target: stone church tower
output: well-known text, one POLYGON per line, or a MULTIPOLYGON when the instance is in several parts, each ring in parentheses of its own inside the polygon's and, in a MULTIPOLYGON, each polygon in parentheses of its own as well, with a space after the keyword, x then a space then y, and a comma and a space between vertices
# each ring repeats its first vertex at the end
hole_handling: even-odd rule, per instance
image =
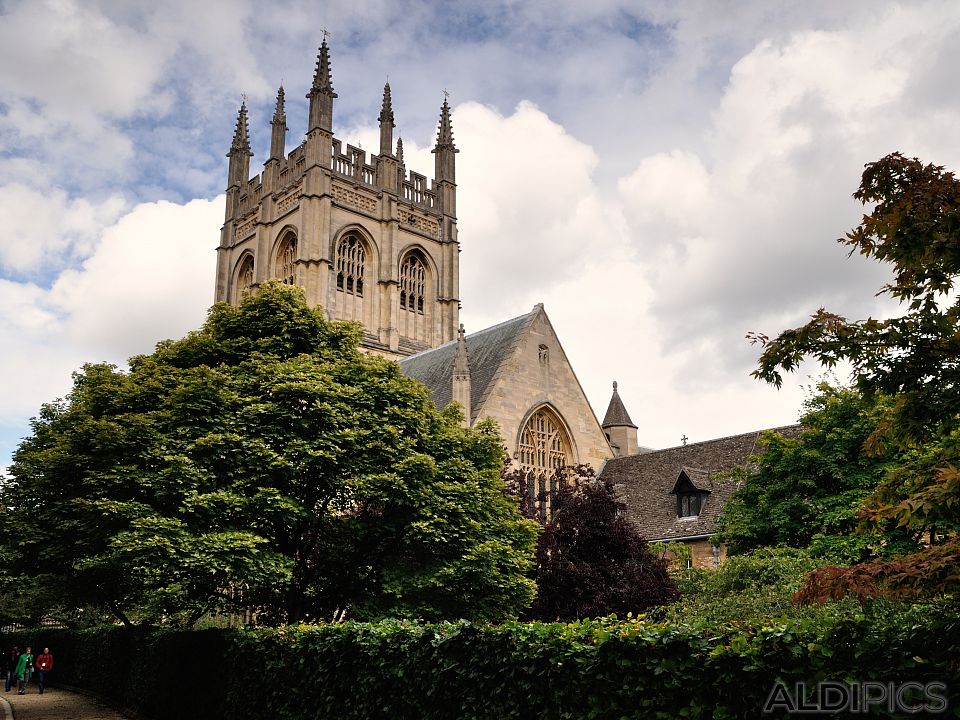
POLYGON ((319 50, 313 83, 306 97, 310 100, 306 139, 287 154, 285 149, 286 119, 283 87, 279 88, 272 124, 270 155, 260 176, 248 177, 251 153, 246 103, 240 109, 230 150, 225 220, 219 245, 215 300, 235 303, 271 277, 304 288, 309 304, 324 308, 330 319, 359 321, 364 327, 363 348, 396 360, 456 339, 459 325, 459 246, 456 222, 455 148, 448 102, 443 102, 435 148, 435 177, 429 184, 425 176, 405 169, 401 140, 393 141, 394 117, 389 83, 384 88, 380 123, 380 153, 367 158, 365 150, 341 143, 333 134, 334 93, 328 45, 325 38, 319 50))

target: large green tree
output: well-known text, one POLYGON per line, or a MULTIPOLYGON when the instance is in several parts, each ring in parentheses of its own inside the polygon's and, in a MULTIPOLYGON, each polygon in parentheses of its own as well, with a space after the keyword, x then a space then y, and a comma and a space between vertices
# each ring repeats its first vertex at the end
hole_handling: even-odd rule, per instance
POLYGON ((855 198, 871 208, 857 227, 840 240, 862 255, 892 264, 893 279, 880 290, 899 301, 906 312, 894 318, 852 321, 821 308, 801 327, 789 330, 772 339, 759 333, 752 337, 764 347, 755 376, 779 386, 783 371, 795 370, 804 357, 813 357, 828 366, 849 362, 856 387, 868 396, 882 392, 894 399, 892 407, 865 445, 866 452, 879 453, 887 443, 917 452, 917 457, 889 474, 864 506, 861 516, 866 525, 882 527, 891 522, 912 533, 929 532, 930 545, 918 551, 898 558, 855 565, 848 568, 828 567, 814 574, 798 600, 821 600, 849 593, 864 597, 878 594, 909 595, 956 593, 960 586, 960 433, 960 299, 954 286, 960 273, 960 180, 942 168, 894 153, 866 166, 855 198))
POLYGON ((895 528, 856 533, 858 512, 865 499, 876 489, 888 472, 909 456, 891 446, 872 454, 863 453, 864 443, 877 429, 892 408, 892 401, 884 395, 874 395, 868 398, 855 389, 834 387, 821 382, 816 393, 807 400, 801 421, 803 429, 799 436, 789 438, 772 432, 762 438, 765 447, 752 468, 735 471, 743 483, 727 504, 718 522, 718 540, 726 543, 735 555, 771 545, 810 549, 813 555, 848 564, 866 559, 876 554, 891 554, 915 548, 908 534, 895 528))
POLYGON ((438 413, 422 386, 402 375, 396 362, 358 352, 359 326, 327 322, 319 311, 308 307, 300 290, 270 282, 235 308, 216 304, 203 327, 181 340, 161 342, 153 354, 131 358, 127 372, 108 365, 85 365, 66 400, 44 406, 17 452, 0 499, 0 542, 13 580, 43 583, 50 603, 106 607, 126 622, 165 619, 189 624, 209 611, 256 607, 268 621, 294 621, 311 618, 399 616, 498 620, 516 615, 533 597, 534 585, 527 577, 537 530, 503 494, 499 474, 503 449, 495 426, 461 429, 456 409, 438 413))

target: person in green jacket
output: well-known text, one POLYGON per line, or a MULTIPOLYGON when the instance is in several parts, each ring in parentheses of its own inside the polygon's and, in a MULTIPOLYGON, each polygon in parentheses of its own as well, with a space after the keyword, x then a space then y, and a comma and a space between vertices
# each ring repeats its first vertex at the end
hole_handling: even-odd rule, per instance
POLYGON ((14 672, 18 682, 18 694, 23 695, 26 691, 26 687, 31 677, 33 665, 33 656, 31 653, 31 648, 28 646, 19 658, 14 672))

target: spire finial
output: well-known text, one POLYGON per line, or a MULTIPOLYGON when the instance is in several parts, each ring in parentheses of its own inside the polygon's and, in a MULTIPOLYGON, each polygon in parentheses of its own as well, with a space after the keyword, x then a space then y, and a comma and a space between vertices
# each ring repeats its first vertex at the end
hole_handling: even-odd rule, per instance
POLYGON ((239 110, 235 128, 235 132, 228 156, 244 153, 249 156, 253 154, 250 149, 246 102, 246 97, 244 94, 241 106, 239 110))
POLYGON ((401 165, 404 163, 403 150, 403 144, 402 137, 398 137, 396 151, 396 156, 397 160, 401 165))
POLYGON ((392 108, 392 98, 390 85, 388 81, 384 86, 381 112, 378 118, 381 126, 388 123, 390 128, 395 128, 394 115, 392 108))
POLYGON ((465 341, 465 331, 464 324, 460 322, 458 333, 458 342, 461 341, 465 341))
POLYGON ((315 73, 311 89, 311 93, 307 95, 308 98, 315 94, 320 93, 328 95, 331 97, 338 97, 333 88, 329 52, 329 48, 327 41, 328 32, 324 30, 323 40, 319 50, 316 65, 315 73))
POLYGON ((276 124, 279 123, 286 124, 285 109, 285 91, 282 82, 278 90, 276 102, 275 111, 272 122, 276 124))
POLYGON ((441 113, 435 150, 447 149, 455 151, 450 113, 450 109, 448 101, 449 93, 444 89, 444 101, 441 109, 441 113))
POLYGON ((613 381, 613 391, 617 393, 618 385, 617 381, 613 381))

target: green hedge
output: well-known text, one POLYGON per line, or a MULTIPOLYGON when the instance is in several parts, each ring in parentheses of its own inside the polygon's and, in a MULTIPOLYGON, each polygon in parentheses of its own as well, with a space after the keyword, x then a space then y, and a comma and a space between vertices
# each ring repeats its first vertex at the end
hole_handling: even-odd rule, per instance
POLYGON ((757 718, 774 681, 944 681, 950 694, 948 716, 960 717, 960 624, 954 616, 913 623, 909 611, 886 617, 847 616, 829 625, 799 622, 766 627, 697 629, 674 625, 604 620, 570 624, 519 624, 485 627, 464 623, 425 625, 399 621, 246 631, 150 632, 111 631, 38 633, 30 640, 51 645, 56 659, 56 680, 88 688, 148 717, 217 720, 307 720, 311 718, 438 720, 536 718, 547 720, 605 718, 757 718))

